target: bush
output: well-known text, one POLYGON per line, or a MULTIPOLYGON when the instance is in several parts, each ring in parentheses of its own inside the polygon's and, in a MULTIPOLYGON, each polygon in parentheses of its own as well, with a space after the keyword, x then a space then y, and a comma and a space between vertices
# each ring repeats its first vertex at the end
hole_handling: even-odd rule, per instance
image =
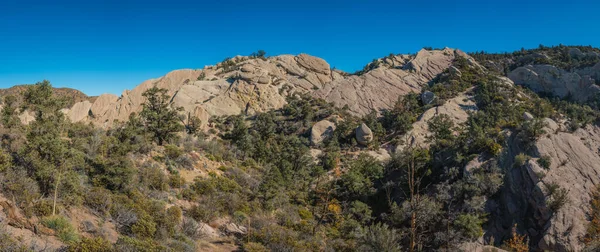
POLYGON ((36 202, 35 202, 33 207, 33 211, 35 215, 44 217, 52 214, 53 202, 52 200, 48 199, 42 199, 36 202))
POLYGON ((384 251, 388 252, 395 251, 402 251, 400 244, 401 237, 394 229, 390 228, 385 224, 378 223, 365 229, 361 235, 360 240, 362 244, 359 248, 360 251, 384 251))
POLYGON ((89 238, 83 237, 80 241, 68 247, 67 250, 69 252, 111 252, 115 251, 112 246, 110 242, 100 237, 93 238, 89 238))
POLYGON ((68 243, 72 242, 76 242, 80 239, 76 231, 71 224, 67 219, 61 216, 55 216, 57 217, 52 217, 45 219, 42 223, 47 227, 55 231, 59 239, 64 242, 68 243))
POLYGON ((482 224, 484 223, 484 220, 475 215, 469 214, 460 214, 454 222, 454 225, 458 227, 462 232, 464 236, 470 239, 476 239, 483 234, 482 224))
POLYGON ((538 164, 542 167, 546 169, 549 169, 551 165, 551 157, 547 155, 543 155, 545 156, 540 157, 537 161, 538 164))
POLYGON ((131 226, 131 230, 135 237, 140 238, 153 238, 156 232, 156 224, 150 215, 144 214, 131 226))
POLYGON ((514 161, 514 166, 517 167, 521 167, 526 164, 530 157, 523 153, 519 153, 521 154, 516 155, 514 161))
POLYGON ((565 188, 561 188, 558 184, 555 183, 551 184, 547 187, 548 189, 549 195, 547 199, 547 206, 554 212, 555 212, 562 208, 568 201, 568 192, 565 188))
POLYGON ((162 246, 157 242, 150 239, 138 239, 130 237, 125 236, 121 236, 115 245, 116 251, 127 251, 150 252, 154 252, 167 251, 165 247, 162 246))
POLYGON ((183 154, 182 150, 178 147, 174 145, 170 144, 166 145, 165 146, 165 154, 169 159, 174 160, 181 156, 183 154))
POLYGON ((93 187, 88 191, 84 200, 84 204, 89 207, 93 210, 101 214, 107 214, 110 209, 111 209, 112 205, 112 200, 111 196, 112 194, 109 190, 99 187, 93 187))

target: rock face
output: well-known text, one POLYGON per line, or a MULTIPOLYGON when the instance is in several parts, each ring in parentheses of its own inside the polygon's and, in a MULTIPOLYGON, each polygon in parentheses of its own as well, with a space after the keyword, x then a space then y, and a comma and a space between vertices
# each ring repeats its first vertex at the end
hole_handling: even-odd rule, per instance
POLYGON ((355 131, 356 137, 357 142, 363 145, 367 145, 369 143, 373 140, 373 134, 371 130, 366 124, 362 123, 359 127, 357 127, 355 131))
MULTIPOLYGON (((532 243, 537 245, 541 250, 554 251, 581 251, 583 247, 582 239, 586 233, 587 217, 589 213, 589 205, 591 194, 600 181, 600 128, 596 126, 589 126, 571 133, 563 132, 553 133, 560 127, 557 123, 549 119, 545 119, 548 124, 546 130, 549 134, 545 135, 536 142, 533 148, 534 156, 524 167, 510 168, 506 175, 507 181, 500 205, 504 210, 504 216, 491 222, 491 227, 510 229, 511 224, 516 223, 527 231, 532 243), (550 206, 554 197, 547 188, 556 186, 566 190, 568 200, 557 211, 553 211, 550 206), (549 169, 542 168, 536 161, 537 157, 550 156, 551 164, 549 169)), ((509 142, 513 142, 508 151, 510 157, 523 151, 512 135, 509 142)), ((513 160, 505 160, 504 167, 511 167, 513 160)))
POLYGON ((550 93, 562 98, 570 95, 575 99, 579 101, 585 101, 600 92, 600 87, 594 83, 600 73, 600 62, 592 67, 578 70, 574 72, 568 72, 551 65, 529 65, 517 68, 507 75, 515 84, 524 85, 536 92, 541 92, 550 93))
POLYGON ((434 116, 443 114, 448 115, 453 122, 457 125, 467 120, 469 116, 468 112, 477 110, 475 103, 471 97, 464 93, 447 101, 443 105, 432 108, 424 112, 413 125, 413 129, 405 134, 406 137, 403 143, 396 147, 396 152, 405 148, 410 145, 423 147, 424 148, 428 147, 427 137, 430 135, 428 123, 434 116))
POLYGON ((434 93, 430 91, 426 91, 421 94, 421 101, 425 104, 430 104, 434 101, 435 97, 435 95, 434 93))
POLYGON ((183 107, 186 115, 198 116, 205 125, 211 116, 229 115, 243 113, 249 114, 284 107, 287 95, 299 92, 334 103, 338 107, 348 107, 348 111, 355 115, 364 115, 374 110, 388 109, 396 102, 399 96, 412 92, 419 92, 423 86, 450 67, 455 58, 464 57, 472 64, 478 66, 473 59, 461 51, 447 48, 442 50, 421 50, 415 55, 394 55, 380 59, 366 71, 359 75, 352 75, 330 69, 330 65, 324 60, 307 54, 274 56, 265 59, 237 56, 226 62, 196 70, 185 69, 171 72, 161 78, 148 80, 131 90, 124 91, 120 97, 104 94, 93 100, 80 101, 67 110, 69 118, 74 121, 90 122, 103 127, 110 127, 114 121, 126 121, 131 113, 140 113, 144 101, 143 92, 154 86, 167 89, 173 105, 183 107))
POLYGON ((336 127, 335 123, 332 122, 328 120, 323 120, 314 124, 312 128, 311 129, 311 136, 310 140, 313 145, 317 145, 319 144, 324 140, 329 137, 331 137, 336 127))

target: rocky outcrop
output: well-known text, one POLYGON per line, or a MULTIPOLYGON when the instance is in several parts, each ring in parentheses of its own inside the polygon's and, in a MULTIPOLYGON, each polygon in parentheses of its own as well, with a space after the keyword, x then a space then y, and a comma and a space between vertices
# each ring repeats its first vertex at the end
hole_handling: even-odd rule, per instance
POLYGON ((396 152, 404 149, 408 146, 417 146, 425 148, 429 146, 427 139, 430 135, 428 123, 435 116, 443 114, 448 115, 451 120, 457 125, 467 120, 469 116, 469 111, 475 111, 477 108, 471 96, 467 95, 468 92, 457 96, 457 97, 448 100, 442 105, 429 109, 423 113, 413 125, 412 129, 406 133, 402 143, 396 147, 396 152))
POLYGON ((525 152, 515 136, 510 136, 507 154, 503 166, 507 168, 505 187, 501 201, 491 204, 499 207, 490 211, 498 218, 492 218, 490 226, 497 231, 504 229, 506 233, 515 222, 530 236, 533 245, 542 250, 553 251, 581 251, 583 247, 582 240, 586 232, 587 219, 591 194, 600 181, 600 128, 596 126, 589 126, 585 128, 579 129, 572 133, 560 132, 561 125, 549 119, 545 119, 547 123, 546 134, 537 141, 530 153, 533 158, 522 167, 513 167, 513 157, 520 153, 525 152), (567 200, 557 209, 552 209, 555 205, 555 195, 559 189, 564 189, 567 195, 567 200), (548 169, 542 167, 536 162, 539 158, 545 156, 549 157, 550 165, 548 169))
POLYGON ((549 93, 557 96, 563 98, 570 96, 576 100, 581 101, 585 101, 592 97, 600 92, 600 87, 594 83, 600 73, 600 62, 596 66, 571 72, 561 69, 551 65, 528 65, 523 67, 519 67, 509 73, 508 76, 515 84, 526 86, 536 92, 540 92, 549 93))
POLYGON ((336 127, 335 123, 332 122, 328 120, 323 120, 314 124, 311 129, 311 135, 310 139, 312 144, 314 145, 318 145, 319 144, 324 140, 332 136, 334 131, 336 127))
POLYGON ((356 139, 359 144, 366 145, 370 143, 373 139, 373 134, 372 130, 365 124, 363 123, 358 127, 357 127, 355 131, 355 135, 356 139))
POLYGON ((355 115, 364 115, 373 111, 390 108, 400 96, 412 92, 419 92, 423 86, 448 68, 456 57, 465 57, 475 64, 470 57, 460 51, 447 48, 443 50, 422 50, 415 55, 392 55, 381 59, 369 70, 359 75, 351 75, 338 71, 332 71, 329 64, 322 59, 305 54, 276 56, 263 59, 237 56, 226 62, 196 70, 179 70, 171 72, 163 77, 146 81, 133 89, 124 91, 120 97, 108 94, 102 95, 93 100, 79 102, 66 111, 72 121, 91 122, 99 126, 108 127, 115 121, 126 121, 131 113, 139 113, 144 101, 143 92, 154 86, 167 89, 173 105, 184 108, 186 114, 198 116, 205 125, 211 116, 229 115, 243 113, 251 114, 257 112, 281 108, 286 104, 286 96, 295 92, 306 93, 333 103, 340 107, 348 107, 349 112, 355 115))

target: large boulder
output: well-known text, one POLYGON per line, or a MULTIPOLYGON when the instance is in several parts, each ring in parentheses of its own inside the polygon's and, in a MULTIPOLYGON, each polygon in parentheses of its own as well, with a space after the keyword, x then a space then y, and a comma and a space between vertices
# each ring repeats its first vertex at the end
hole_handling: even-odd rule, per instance
POLYGON ((328 75, 331 73, 330 69, 330 65, 324 60, 316 57, 305 54, 299 54, 296 58, 297 61, 299 65, 311 71, 316 72, 322 74, 328 75))
POLYGON ((313 145, 317 145, 327 138, 331 137, 336 127, 335 123, 332 122, 328 120, 323 120, 314 124, 312 128, 311 129, 311 136, 310 140, 313 145))
POLYGON ((92 103, 86 100, 86 101, 75 103, 72 108, 68 110, 68 113, 66 113, 69 119, 73 122, 78 122, 83 120, 87 118, 90 112, 90 108, 92 107, 92 103))
POLYGON ((372 131, 366 124, 362 123, 359 127, 356 128, 355 133, 357 142, 363 145, 367 145, 368 144, 372 141, 374 136, 372 131))
POLYGON ((429 91, 426 91, 421 94, 421 100, 425 105, 430 104, 434 101, 435 97, 435 95, 433 92, 429 91))

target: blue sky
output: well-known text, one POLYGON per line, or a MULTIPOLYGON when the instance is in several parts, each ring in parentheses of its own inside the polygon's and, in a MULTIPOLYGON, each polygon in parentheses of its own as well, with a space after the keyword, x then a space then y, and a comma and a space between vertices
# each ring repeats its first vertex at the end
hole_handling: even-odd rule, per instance
POLYGON ((308 53, 325 59, 334 67, 351 72, 359 69, 374 58, 393 53, 415 52, 425 46, 459 48, 466 51, 482 50, 500 52, 536 47, 540 45, 577 44, 600 46, 600 3, 593 1, 511 1, 443 1, 363 0, 329 1, 325 0, 217 1, 134 1, 130 0, 108 1, 48 1, 2 0, 0 4, 0 88, 47 79, 55 86, 77 88, 89 95, 108 93, 120 94, 125 89, 131 89, 146 79, 159 77, 172 70, 184 68, 201 68, 238 54, 247 55, 261 48, 270 55, 308 53))

